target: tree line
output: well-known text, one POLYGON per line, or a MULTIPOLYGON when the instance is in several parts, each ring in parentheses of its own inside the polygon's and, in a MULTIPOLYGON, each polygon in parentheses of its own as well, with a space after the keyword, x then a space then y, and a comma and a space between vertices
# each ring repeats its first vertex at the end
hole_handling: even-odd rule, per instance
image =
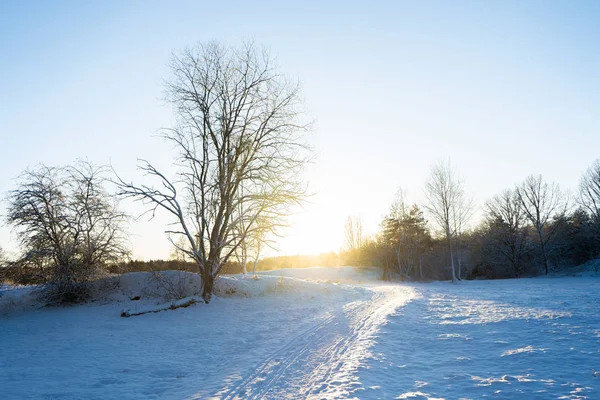
POLYGON ((600 160, 596 160, 582 175, 576 195, 571 196, 555 183, 545 181, 541 175, 530 175, 514 187, 505 189, 486 201, 482 208, 483 218, 474 226, 470 224, 474 211, 473 199, 465 193, 464 184, 450 164, 441 162, 434 166, 425 185, 423 205, 407 204, 403 191, 399 191, 388 212, 381 222, 379 231, 374 237, 364 240, 361 236, 360 220, 349 218, 345 229, 347 258, 352 265, 377 265, 383 269, 385 279, 399 278, 409 280, 449 279, 502 278, 531 276, 564 270, 600 257, 600 160))

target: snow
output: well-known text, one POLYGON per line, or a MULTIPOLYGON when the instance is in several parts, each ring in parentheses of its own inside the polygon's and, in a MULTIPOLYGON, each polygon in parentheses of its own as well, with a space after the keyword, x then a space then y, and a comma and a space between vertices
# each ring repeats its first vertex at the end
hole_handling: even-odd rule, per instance
POLYGON ((272 276, 276 276, 293 277, 312 281, 334 283, 346 283, 357 284, 373 282, 379 280, 382 276, 381 270, 377 268, 367 267, 355 268, 357 267, 339 267, 335 268, 315 267, 310 267, 306 268, 293 268, 262 272, 261 275, 272 276))
POLYGON ((463 282, 456 285, 437 283, 413 286, 419 295, 411 302, 391 315, 379 334, 381 338, 372 348, 373 356, 367 363, 361 378, 365 389, 360 398, 429 398, 477 398, 497 396, 501 398, 562 398, 566 399, 599 398, 600 380, 592 372, 600 367, 600 294, 598 290, 599 280, 587 278, 538 278, 515 280, 463 282), (402 380, 396 385, 381 385, 387 381, 397 381, 400 375, 402 380))
POLYGON ((379 270, 344 267, 279 270, 252 276, 223 276, 217 280, 212 303, 120 319, 121 311, 151 309, 167 302, 167 291, 177 290, 184 299, 197 295, 199 284, 197 276, 172 271, 162 273, 162 280, 145 273, 128 274, 105 281, 94 294, 92 303, 66 308, 44 308, 36 300, 34 287, 3 288, 0 300, 0 383, 0 398, 106 399, 295 398, 426 399, 495 398, 600 398, 600 323, 598 278, 576 277, 418 284, 388 284, 377 280, 381 275, 379 270))

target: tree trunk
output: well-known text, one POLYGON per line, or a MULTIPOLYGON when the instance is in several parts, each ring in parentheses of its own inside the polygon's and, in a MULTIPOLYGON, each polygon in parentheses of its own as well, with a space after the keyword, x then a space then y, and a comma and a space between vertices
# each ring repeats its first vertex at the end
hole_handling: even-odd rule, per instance
POLYGON ((452 244, 451 237, 449 229, 449 227, 447 227, 447 238, 451 263, 452 275, 452 283, 456 282, 456 278, 454 261, 452 244))
POLYGON ((174 301, 169 304, 161 306, 155 309, 145 310, 139 311, 123 310, 120 316, 125 318, 147 314, 152 313, 156 313, 169 310, 174 310, 180 308, 186 308, 201 301, 194 297, 189 298, 185 298, 180 300, 174 301))
POLYGON ((393 261, 392 263, 386 262, 384 262, 383 267, 383 275, 382 277, 384 281, 389 281, 390 279, 390 264, 393 264, 393 261))
POLYGON ((207 305, 210 301, 212 296, 213 290, 214 278, 211 272, 209 271, 205 271, 202 275, 202 280, 203 288, 202 297, 207 305))
POLYGON ((518 278, 519 276, 517 261, 516 253, 516 249, 514 244, 510 244, 510 252, 511 250, 510 257, 510 261, 512 265, 513 269, 513 273, 514 277, 518 278))
POLYGON ((542 245, 541 245, 543 257, 545 270, 545 275, 548 275, 549 273, 549 262, 547 256, 545 246, 543 242, 542 245))
POLYGON ((253 265, 253 275, 256 276, 256 268, 259 260, 261 248, 261 242, 259 241, 257 245, 257 250, 253 265))
POLYGON ((451 263, 452 277, 452 281, 453 283, 456 282, 455 266, 454 261, 452 245, 450 239, 449 242, 449 248, 451 263))
POLYGON ((242 245, 242 264, 243 274, 245 275, 247 272, 247 252, 245 240, 242 245))
POLYGON ((538 227, 538 231, 540 239, 540 243, 542 252, 545 270, 545 275, 548 275, 549 271, 549 263, 546 251, 546 244, 544 240, 544 236, 541 227, 538 227))
POLYGON ((420 275, 420 279, 423 280, 422 264, 422 260, 423 259, 419 258, 419 265, 420 275))

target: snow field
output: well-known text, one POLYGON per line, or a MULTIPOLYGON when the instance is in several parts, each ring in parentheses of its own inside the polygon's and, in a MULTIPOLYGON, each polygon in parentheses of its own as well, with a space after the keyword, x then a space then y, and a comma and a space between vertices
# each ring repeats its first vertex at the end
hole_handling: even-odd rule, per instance
POLYGON ((196 276, 166 271, 161 280, 141 273, 115 277, 110 290, 98 291, 92 303, 68 308, 39 308, 30 288, 4 289, 0 304, 9 304, 0 315, 1 356, 0 361, 0 398, 5 399, 298 399, 464 399, 487 398, 510 399, 600 399, 600 291, 598 278, 547 278, 419 284, 393 284, 380 282, 378 270, 347 268, 312 268, 266 272, 255 276, 222 276, 216 283, 216 295, 210 305, 199 304, 186 308, 120 319, 122 309, 141 310, 163 304, 173 289, 187 296, 195 295, 200 285, 196 276))
POLYGON ((593 373, 600 369, 600 296, 598 279, 567 278, 553 279, 541 279, 465 282, 455 285, 441 283, 414 285, 418 294, 416 299, 390 316, 389 321, 381 330, 381 338, 372 348, 373 356, 359 375, 364 389, 357 397, 363 398, 458 399, 492 398, 511 399, 600 399, 600 377, 593 373))

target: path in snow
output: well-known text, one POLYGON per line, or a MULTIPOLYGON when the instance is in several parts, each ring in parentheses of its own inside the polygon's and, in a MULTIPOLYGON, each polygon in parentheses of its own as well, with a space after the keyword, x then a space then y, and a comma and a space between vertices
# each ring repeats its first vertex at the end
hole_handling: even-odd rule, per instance
POLYGON ((348 397, 362 386, 356 373, 368 356, 369 349, 374 342, 376 333, 391 312, 407 303, 414 296, 414 292, 410 287, 392 286, 373 287, 373 296, 369 299, 356 301, 342 305, 339 310, 328 313, 317 323, 293 338, 283 347, 273 353, 257 366, 242 377, 232 381, 211 396, 218 399, 307 398, 334 399, 348 397))

